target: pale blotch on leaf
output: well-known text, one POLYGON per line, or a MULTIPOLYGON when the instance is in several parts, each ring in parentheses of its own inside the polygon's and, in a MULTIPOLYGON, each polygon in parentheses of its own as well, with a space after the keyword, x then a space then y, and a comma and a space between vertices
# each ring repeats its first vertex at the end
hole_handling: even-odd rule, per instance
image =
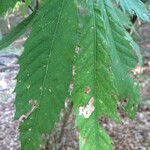
POLYGON ((33 107, 38 107, 38 104, 37 100, 29 100, 29 104, 33 107))
POLYGON ((27 89, 30 89, 31 86, 29 85, 28 84, 27 89))
POLYGON ((91 97, 90 101, 89 102, 86 106, 80 106, 79 109, 79 115, 83 116, 85 118, 89 118, 94 111, 95 110, 94 103, 94 97, 91 97))
POLYGON ((41 92, 43 89, 42 85, 40 88, 41 92))
POLYGON ((31 131, 33 129, 30 128, 27 130, 31 131))
POLYGON ((69 98, 66 98, 65 103, 65 108, 69 108, 68 107, 70 103, 70 102, 69 98))
POLYGON ((94 28, 92 25, 91 29, 93 30, 94 28))
POLYGON ((80 47, 77 46, 75 49, 75 53, 78 54, 79 54, 80 50, 80 47))
POLYGON ((69 92, 71 96, 72 91, 73 93, 74 85, 72 81, 69 86, 69 92))
POLYGON ((75 76, 75 66, 73 66, 72 69, 72 75, 75 76))
POLYGON ((86 144, 86 139, 87 138, 83 137, 82 142, 84 144, 86 144))

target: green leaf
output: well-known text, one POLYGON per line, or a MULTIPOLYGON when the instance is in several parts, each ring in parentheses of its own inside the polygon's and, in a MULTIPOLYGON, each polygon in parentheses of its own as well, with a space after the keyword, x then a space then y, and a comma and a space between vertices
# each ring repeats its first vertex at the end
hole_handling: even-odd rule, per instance
POLYGON ((80 26, 79 38, 80 36, 78 47, 76 48, 77 54, 76 53, 75 68, 74 91, 72 96, 74 104, 74 108, 76 113, 76 124, 79 130, 80 138, 80 150, 109 150, 113 149, 112 144, 111 146, 111 141, 104 131, 99 125, 98 119, 103 116, 112 118, 115 120, 119 120, 117 112, 117 108, 116 91, 113 84, 113 78, 114 80, 113 74, 111 70, 111 60, 108 52, 109 48, 107 42, 107 38, 105 32, 105 25, 99 9, 97 4, 93 0, 89 0, 88 2, 84 1, 78 2, 79 14, 79 22, 80 26))
MULTIPOLYGON (((19 61, 20 66, 20 70, 17 76, 16 97, 16 111, 15 118, 20 120, 20 128, 21 150, 38 150, 41 143, 41 137, 43 133, 51 132, 60 116, 60 112, 64 105, 65 99, 68 95, 68 89, 70 81, 72 78, 72 68, 74 57, 74 50, 76 51, 75 60, 75 64, 74 89, 72 97, 76 116, 76 124, 79 129, 80 135, 80 150, 109 150, 113 149, 112 142, 103 129, 99 125, 99 117, 109 117, 116 121, 120 120, 117 111, 117 100, 127 99, 128 103, 123 107, 130 117, 135 116, 135 111, 137 107, 137 103, 139 98, 138 91, 138 86, 134 86, 132 71, 138 63, 134 53, 133 48, 137 48, 137 46, 124 28, 129 26, 129 21, 123 22, 124 15, 113 6, 111 1, 105 0, 70 0, 47 0, 38 11, 36 15, 33 14, 23 22, 16 27, 10 34, 1 41, 1 48, 5 47, 25 32, 29 27, 33 28, 30 35, 24 46, 25 49, 19 61)), ((135 52, 139 55, 139 48, 135 52)), ((133 9, 137 13, 137 7, 133 9)), ((30 3, 30 0, 25 1, 30 3)))
POLYGON ((130 43, 130 44, 133 48, 135 52, 137 57, 138 57, 138 65, 141 66, 143 65, 143 62, 141 53, 139 45, 136 43, 130 35, 129 33, 126 33, 126 37, 130 43))
POLYGON ((101 0, 99 4, 99 5, 101 9, 103 14, 102 14, 105 24, 106 33, 108 41, 109 46, 110 44, 109 52, 113 61, 112 62, 112 69, 115 76, 115 79, 114 84, 118 91, 118 95, 121 100, 127 99, 128 103, 125 107, 126 111, 129 116, 133 118, 135 115, 136 110, 139 99, 138 90, 138 86, 134 85, 132 71, 135 67, 137 63, 134 53, 133 49, 134 45, 132 39, 130 42, 126 31, 120 23, 116 17, 114 17, 114 13, 112 13, 113 9, 113 5, 108 1, 101 0))
POLYGON ((120 5, 124 11, 124 12, 127 11, 130 15, 134 15, 136 12, 136 14, 141 20, 145 21, 150 22, 150 15, 146 9, 145 5, 144 4, 141 0, 116 0, 120 5))
POLYGON ((17 2, 18 1, 20 0, 0 0, 0 15, 6 12, 10 7, 13 8, 17 2))
POLYGON ((27 29, 31 28, 32 25, 34 21, 34 18, 36 14, 36 12, 33 12, 33 13, 20 23, 9 32, 11 33, 9 33, 0 40, 0 50, 2 50, 2 49, 7 47, 8 46, 18 38, 25 33, 27 29))
POLYGON ((75 47, 76 40, 75 36, 77 28, 76 13, 76 6, 73 0, 70 1, 66 0, 48 0, 48 3, 43 6, 39 11, 32 26, 32 31, 29 37, 24 46, 25 49, 19 61, 20 67, 19 73, 17 77, 16 96, 16 113, 15 118, 20 120, 22 115, 26 115, 27 117, 21 125, 20 128, 20 132, 21 146, 22 150, 38 150, 41 143, 41 134, 52 131, 56 122, 59 118, 60 112, 64 105, 65 99, 68 95, 69 84, 71 80, 72 76, 72 71, 73 55, 75 47))
POLYGON ((114 7, 111 11, 111 13, 113 13, 114 18, 118 20, 118 22, 126 28, 129 29, 132 27, 132 24, 129 18, 130 17, 126 15, 119 9, 114 7))

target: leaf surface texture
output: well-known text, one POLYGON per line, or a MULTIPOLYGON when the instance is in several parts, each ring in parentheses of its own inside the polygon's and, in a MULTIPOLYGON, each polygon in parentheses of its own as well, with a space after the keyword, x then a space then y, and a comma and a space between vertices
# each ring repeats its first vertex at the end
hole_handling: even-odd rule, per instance
POLYGON ((70 81, 72 76, 72 72, 73 52, 75 48, 75 39, 74 37, 76 29, 76 19, 74 18, 76 14, 75 4, 74 1, 62 0, 61 2, 58 0, 48 1, 39 11, 32 26, 32 31, 29 37, 24 46, 24 52, 21 57, 19 61, 20 69, 19 73, 17 77, 16 96, 16 119, 20 118, 20 116, 30 114, 23 122, 20 127, 20 136, 22 148, 24 150, 28 150, 30 149, 35 150, 39 149, 39 146, 41 142, 41 135, 44 133, 49 132, 53 129, 56 122, 59 118, 60 112, 64 105, 65 99, 68 95, 68 90, 70 81), (32 108, 36 106, 35 110, 31 112, 32 108))
POLYGON ((101 13, 98 5, 91 0, 86 3, 86 1, 78 1, 79 13, 80 30, 79 35, 80 39, 79 40, 79 47, 80 51, 77 53, 75 63, 75 75, 74 80, 75 84, 74 87, 75 89, 73 93, 73 100, 77 119, 76 120, 76 124, 79 129, 80 135, 80 149, 83 150, 108 150, 113 149, 112 144, 111 146, 111 141, 104 131, 99 125, 98 119, 103 116, 112 118, 115 120, 119 120, 119 118, 116 110, 117 106, 117 102, 115 94, 115 89, 113 83, 113 74, 111 70, 111 59, 109 54, 107 50, 109 48, 107 42, 104 25, 104 21, 101 15, 101 13))

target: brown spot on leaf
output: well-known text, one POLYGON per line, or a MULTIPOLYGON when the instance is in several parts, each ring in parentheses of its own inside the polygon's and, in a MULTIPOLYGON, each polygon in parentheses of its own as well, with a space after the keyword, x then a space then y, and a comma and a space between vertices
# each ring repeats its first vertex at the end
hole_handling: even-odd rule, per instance
POLYGON ((85 89, 85 93, 88 94, 91 92, 91 89, 88 85, 85 89))

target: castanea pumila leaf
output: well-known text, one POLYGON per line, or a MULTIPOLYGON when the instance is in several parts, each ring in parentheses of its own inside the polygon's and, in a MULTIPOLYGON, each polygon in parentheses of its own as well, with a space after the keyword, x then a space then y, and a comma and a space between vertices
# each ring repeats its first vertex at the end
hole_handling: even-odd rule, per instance
MULTIPOLYGON (((111 118, 116 121, 120 120, 117 110, 117 106, 119 101, 126 99, 127 103, 123 108, 130 118, 134 118, 139 98, 138 86, 134 83, 132 71, 139 63, 135 56, 137 55, 140 58, 139 48, 124 28, 131 26, 129 20, 126 24, 123 19, 124 14, 113 5, 112 1, 106 0, 47 0, 42 2, 38 10, 34 10, 32 14, 12 30, 0 43, 0 49, 7 46, 30 28, 31 32, 27 40, 24 45, 24 51, 19 60, 20 70, 16 78, 17 84, 15 89, 16 95, 16 102, 15 100, 16 112, 15 117, 20 123, 20 137, 22 150, 36 150, 40 149, 41 139, 42 134, 51 132, 59 118, 61 109, 64 108, 65 99, 69 94, 69 83, 73 79, 74 88, 70 98, 73 102, 73 106, 76 117, 76 126, 79 130, 79 141, 81 150, 109 150, 113 149, 112 142, 104 130, 99 124, 99 118, 104 116, 111 118), (72 67, 74 68, 72 74, 72 67)), ((140 0, 136 1, 124 0, 116 0, 121 6, 123 10, 128 11, 132 16, 134 11, 139 18, 145 21, 149 21, 149 16, 143 4, 140 0)), ((9 0, 7 6, 5 0, 0 0, 0 13, 5 12, 8 8, 13 6, 17 1, 9 0)))
POLYGON ((20 130, 21 148, 24 150, 38 150, 41 143, 41 135, 44 133, 49 132, 53 129, 56 122, 59 118, 60 112, 64 105, 65 99, 69 94, 68 90, 70 81, 72 77, 73 54, 74 52, 76 39, 74 38, 75 36, 77 24, 76 18, 76 9, 74 1, 62 0, 63 1, 55 0, 49 0, 46 5, 39 9, 33 24, 32 27, 32 31, 29 37, 24 46, 24 51, 22 55, 19 60, 20 68, 19 74, 17 75, 16 98, 15 104, 16 106, 16 113, 15 118, 18 119, 23 116, 26 116, 20 126, 20 130))

